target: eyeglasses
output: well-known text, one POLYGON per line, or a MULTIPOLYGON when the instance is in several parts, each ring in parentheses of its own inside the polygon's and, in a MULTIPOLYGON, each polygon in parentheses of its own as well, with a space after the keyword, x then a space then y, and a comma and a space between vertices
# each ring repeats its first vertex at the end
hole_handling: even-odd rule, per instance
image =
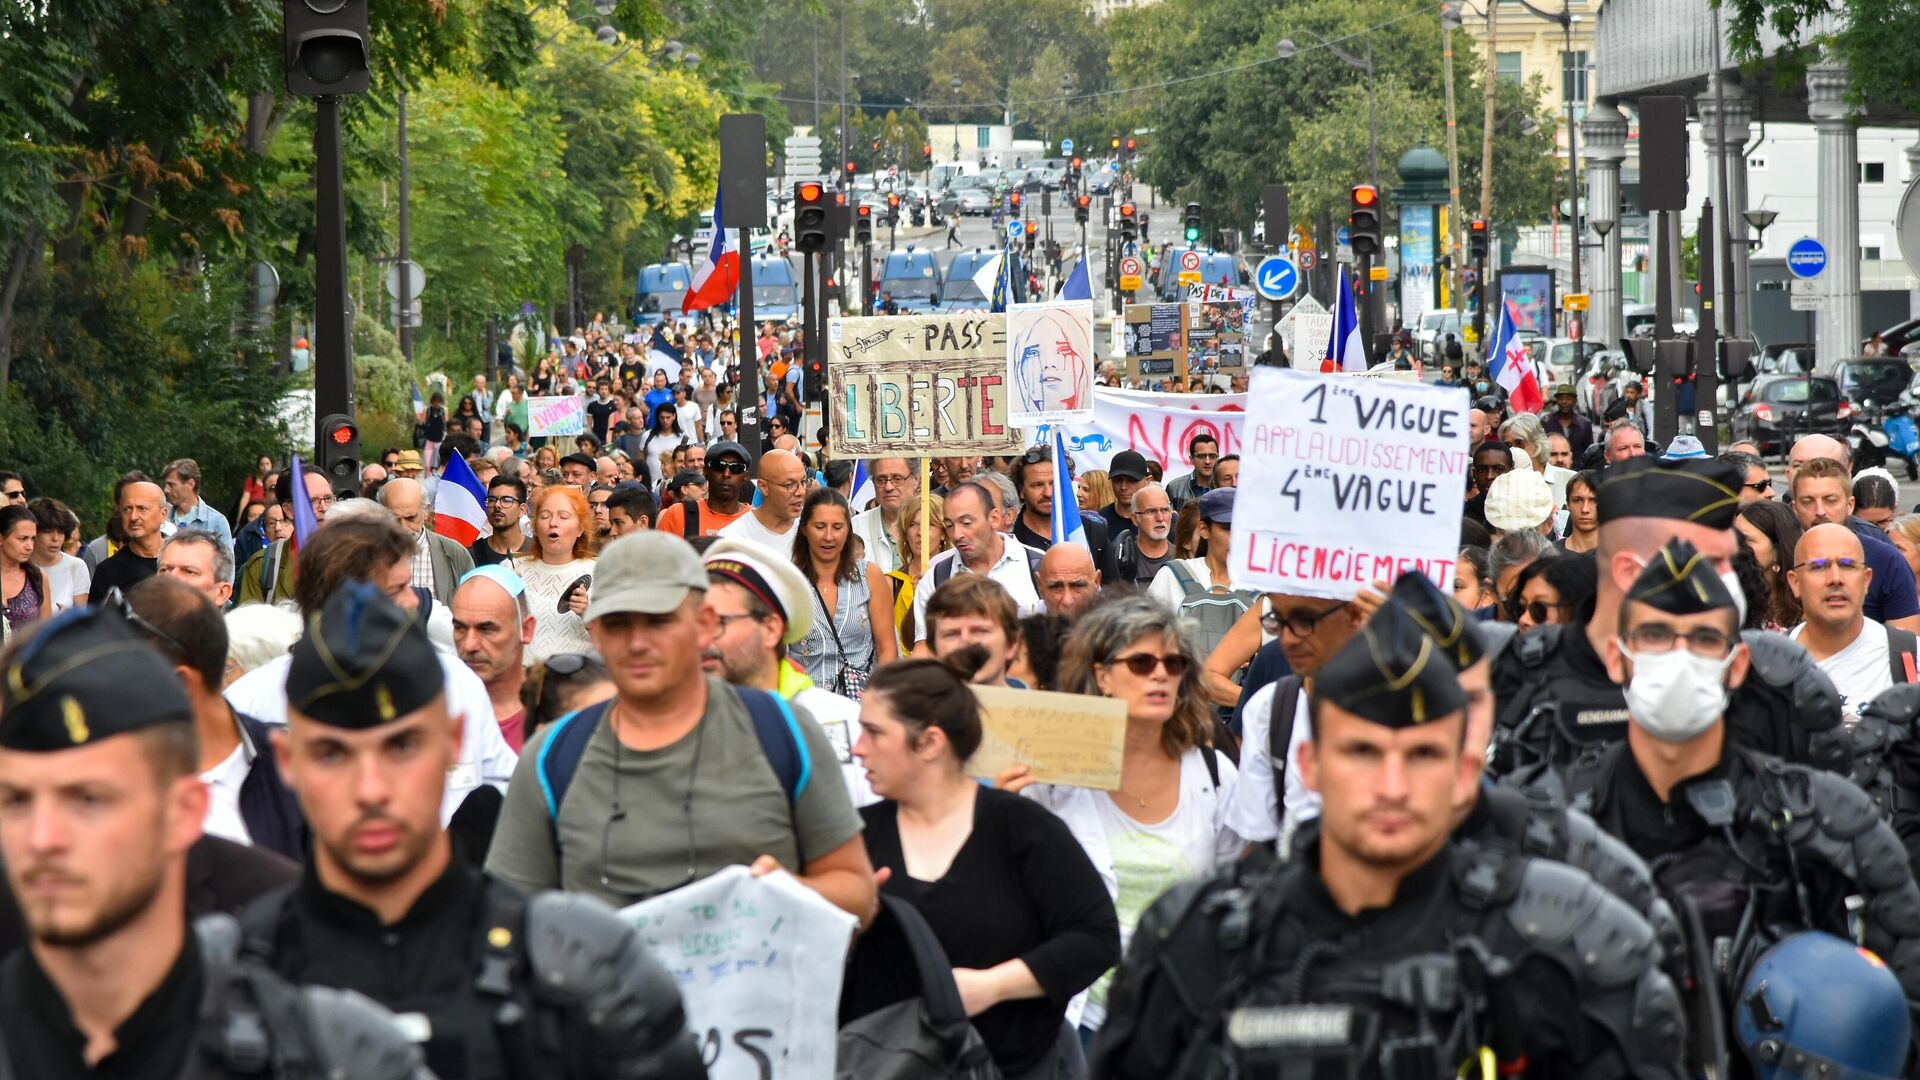
POLYGON ((1795 570, 1807 570, 1817 574, 1824 574, 1836 568, 1845 575, 1868 569, 1867 563, 1863 560, 1846 557, 1837 558, 1817 558, 1806 560, 1789 568, 1795 570))
POLYGON ((748 613, 741 614, 724 614, 716 616, 720 634, 725 634, 732 622, 743 620, 757 620, 761 617, 748 613))
POLYGON ((1668 653, 1684 640, 1686 648, 1695 655, 1715 659, 1722 659, 1729 655, 1733 647, 1734 641, 1721 631, 1708 627, 1698 627, 1684 634, 1677 633, 1672 626, 1662 623, 1649 623, 1634 628, 1626 634, 1626 643, 1634 653, 1668 653))
POLYGON ((1108 662, 1110 666, 1123 666, 1136 677, 1146 677, 1151 675, 1157 667, 1163 667, 1170 678, 1178 679, 1184 676, 1190 666, 1189 658, 1178 654, 1164 656, 1150 653, 1136 653, 1114 658, 1108 662))
POLYGON ((724 461, 716 462, 710 461, 705 465, 708 470, 731 475, 743 475, 748 471, 748 467, 745 463, 736 461, 724 461))
POLYGON ((311 505, 316 509, 331 507, 338 501, 337 497, 332 495, 324 495, 310 498, 311 505))
POLYGON ((1546 625, 1550 623, 1552 614, 1569 610, 1573 605, 1562 603, 1550 603, 1542 601, 1523 602, 1516 598, 1508 602, 1507 607, 1511 617, 1516 620, 1522 615, 1528 616, 1535 625, 1546 625))
POLYGON ((485 499, 485 504, 489 506, 510 506, 518 504, 520 501, 517 497, 509 496, 504 496, 498 497, 490 496, 485 499))
POLYGON ((889 488, 903 486, 908 483, 910 478, 904 475, 896 476, 886 476, 876 475, 871 478, 876 487, 889 488))
POLYGON ((1746 483, 1742 485, 1743 489, 1750 490, 1762 493, 1772 491, 1773 483, 1771 477, 1767 477, 1758 482, 1750 483, 1746 483))
POLYGON ((1026 465, 1040 464, 1050 460, 1050 450, 1043 446, 1036 446, 1028 449, 1020 456, 1019 461, 1026 465))
POLYGON ((1141 508, 1136 507, 1134 512, 1138 515, 1149 515, 1154 516, 1171 515, 1173 512, 1171 507, 1141 508))
POLYGON ((791 494, 803 490, 805 483, 804 478, 783 482, 762 481, 768 486, 791 494))
POLYGON ((1297 638, 1303 639, 1311 636, 1321 621, 1330 616, 1345 609, 1347 605, 1343 603, 1316 613, 1297 613, 1285 616, 1270 610, 1261 615, 1261 625, 1268 632, 1277 635, 1283 630, 1290 631, 1297 638))

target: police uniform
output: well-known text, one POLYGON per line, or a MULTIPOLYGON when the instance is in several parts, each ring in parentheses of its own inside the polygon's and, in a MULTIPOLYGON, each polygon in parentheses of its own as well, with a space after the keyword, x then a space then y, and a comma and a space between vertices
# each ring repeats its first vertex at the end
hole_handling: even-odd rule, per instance
MULTIPOLYGON (((30 947, 15 948, 0 964, 0 1080, 60 1077, 223 1078, 227 1077, 322 1078, 335 1076, 427 1080, 418 1049, 405 1042, 387 1012, 356 994, 294 987, 264 968, 238 958, 232 918, 215 914, 194 925, 165 977, 114 1031, 115 1049, 91 1067, 86 1061, 87 1036, 78 1028, 64 995, 30 947)), ((46 625, 13 659, 0 681, 0 747, 19 754, 51 754, 168 724, 191 725, 192 710, 168 662, 144 643, 116 608, 97 607, 71 610, 46 625)))
MULTIPOLYGON (((394 923, 324 885, 310 862, 300 882, 256 902, 241 916, 249 952, 291 979, 356 990, 394 1010, 437 1074, 477 1079, 658 1077, 665 1080, 706 1075, 671 976, 647 953, 633 928, 592 897, 551 892, 528 895, 456 858, 394 923)), ((286 687, 290 707, 315 724, 354 730, 384 725, 429 705, 444 694, 442 670, 420 625, 361 582, 337 591, 293 651, 286 687)))
MULTIPOLYGON (((1625 737, 1628 716, 1624 694, 1612 681, 1585 631, 1595 611, 1589 602, 1575 623, 1525 631, 1495 662, 1492 682, 1499 705, 1490 774, 1505 782, 1543 786, 1569 800, 1592 787, 1600 757, 1625 737)), ((1733 742, 1774 756, 1845 774, 1850 758, 1837 690, 1799 645, 1778 634, 1750 630, 1743 635, 1751 654, 1752 672, 1725 710, 1729 737, 1733 742)), ((1731 530, 1743 476, 1738 467, 1714 460, 1666 461, 1642 457, 1611 466, 1602 473, 1596 493, 1600 526, 1622 518, 1659 518, 1731 530)))
MULTIPOLYGON (((1651 926, 1579 870, 1490 846, 1450 842, 1400 881, 1391 905, 1350 916, 1334 901, 1320 873, 1318 829, 1301 832, 1294 859, 1280 863, 1256 859, 1169 891, 1145 914, 1109 993, 1109 1015, 1091 1050, 1095 1077, 1154 1078, 1374 1077, 1427 1080, 1470 1066, 1469 1076, 1679 1077, 1685 1022, 1651 926)), ((1312 693, 1376 724, 1405 727, 1462 710, 1457 670, 1391 599, 1319 673, 1312 693)))
MULTIPOLYGON (((1899 840, 1869 796, 1842 775, 1791 763, 1723 739, 1721 754, 1712 767, 1673 786, 1665 801, 1655 792, 1628 745, 1613 746, 1599 759, 1589 811, 1597 823, 1648 861, 1659 886, 1681 913, 1697 963, 1712 965, 1712 983, 1729 994, 1764 949, 1795 931, 1821 930, 1868 947, 1884 958, 1910 999, 1920 1000, 1920 893, 1899 840)), ((1733 597, 1708 563, 1685 540, 1671 541, 1637 578, 1626 600, 1677 616, 1735 607, 1733 597)), ((1633 721, 1653 732, 1652 717, 1643 711, 1633 721)))

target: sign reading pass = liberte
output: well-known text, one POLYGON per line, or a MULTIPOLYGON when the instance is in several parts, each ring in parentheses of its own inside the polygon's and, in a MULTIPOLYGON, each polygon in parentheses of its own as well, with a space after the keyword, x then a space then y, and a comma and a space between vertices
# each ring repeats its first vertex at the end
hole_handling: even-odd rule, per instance
POLYGON ((1006 314, 859 317, 831 320, 828 331, 829 451, 834 457, 871 459, 891 456, 992 455, 1018 454, 1023 444, 1020 430, 1010 423, 1006 314))
POLYGON ((1236 498, 1230 573, 1234 587, 1348 601, 1375 581, 1391 581, 1410 570, 1425 573, 1443 589, 1452 588, 1469 460, 1467 391, 1412 383, 1260 368, 1252 373, 1245 421, 1242 482, 1236 498))

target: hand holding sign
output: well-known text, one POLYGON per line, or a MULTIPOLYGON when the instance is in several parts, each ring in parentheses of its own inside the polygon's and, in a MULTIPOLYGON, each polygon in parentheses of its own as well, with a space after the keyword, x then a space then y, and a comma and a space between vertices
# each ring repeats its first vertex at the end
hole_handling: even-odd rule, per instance
POLYGON ((983 742, 967 764, 971 776, 996 779, 1013 791, 1017 781, 1035 781, 1112 791, 1119 787, 1127 710, 1123 701, 1085 695, 974 686, 982 710, 983 742))

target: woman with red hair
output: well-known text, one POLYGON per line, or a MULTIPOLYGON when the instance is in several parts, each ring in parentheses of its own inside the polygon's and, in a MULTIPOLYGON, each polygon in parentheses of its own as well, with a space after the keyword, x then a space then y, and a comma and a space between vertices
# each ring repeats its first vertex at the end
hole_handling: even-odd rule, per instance
POLYGON ((544 488, 532 499, 530 511, 535 551, 515 560, 514 568, 526 583, 526 598, 535 620, 534 638, 525 651, 529 665, 561 653, 586 653, 594 651, 583 617, 586 608, 597 549, 590 508, 583 492, 575 485, 557 484, 544 488))

